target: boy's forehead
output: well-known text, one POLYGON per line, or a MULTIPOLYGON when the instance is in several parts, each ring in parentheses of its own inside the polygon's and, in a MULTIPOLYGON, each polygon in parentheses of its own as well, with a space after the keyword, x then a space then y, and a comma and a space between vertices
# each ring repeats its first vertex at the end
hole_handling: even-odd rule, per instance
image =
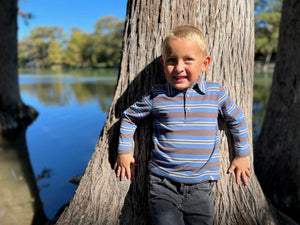
POLYGON ((167 43, 166 44, 166 53, 172 54, 173 50, 181 49, 185 48, 183 49, 187 51, 190 50, 197 51, 201 51, 201 50, 200 46, 198 42, 194 40, 178 39, 169 39, 167 43))
POLYGON ((176 55, 176 52, 182 52, 179 54, 183 55, 182 51, 184 51, 184 55, 196 55, 200 54, 202 58, 202 56, 206 56, 207 52, 205 46, 203 49, 202 43, 199 42, 199 40, 173 37, 166 38, 163 46, 162 53, 163 57, 169 57, 173 55, 176 55))

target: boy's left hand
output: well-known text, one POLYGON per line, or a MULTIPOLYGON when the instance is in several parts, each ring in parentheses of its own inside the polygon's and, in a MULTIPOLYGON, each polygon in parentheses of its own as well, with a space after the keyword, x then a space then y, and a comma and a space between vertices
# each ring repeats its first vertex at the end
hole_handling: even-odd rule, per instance
POLYGON ((243 157, 241 158, 235 157, 231 164, 231 165, 228 171, 229 173, 233 173, 233 171, 235 171, 236 177, 236 183, 239 184, 241 179, 245 185, 248 185, 247 176, 250 180, 251 178, 250 171, 250 167, 248 162, 248 158, 247 157, 243 157))

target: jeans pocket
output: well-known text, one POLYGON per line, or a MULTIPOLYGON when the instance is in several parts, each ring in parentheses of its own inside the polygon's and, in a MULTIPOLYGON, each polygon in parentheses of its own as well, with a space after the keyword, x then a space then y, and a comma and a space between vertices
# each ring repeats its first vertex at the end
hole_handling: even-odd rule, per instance
POLYGON ((158 175, 150 174, 149 177, 149 181, 150 185, 157 184, 162 184, 164 183, 166 179, 162 177, 156 176, 158 175))
POLYGON ((209 190, 213 189, 214 185, 215 187, 216 181, 205 181, 200 183, 199 183, 195 185, 195 189, 200 190, 204 190, 202 191, 209 190))

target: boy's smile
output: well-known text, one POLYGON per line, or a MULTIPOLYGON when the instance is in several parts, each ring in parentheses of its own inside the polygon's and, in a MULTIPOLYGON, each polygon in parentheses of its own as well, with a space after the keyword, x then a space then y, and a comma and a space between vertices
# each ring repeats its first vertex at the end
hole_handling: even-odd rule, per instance
POLYGON ((210 56, 205 56, 199 45, 197 41, 193 40, 174 39, 170 39, 166 47, 166 55, 160 60, 163 66, 166 79, 171 85, 177 89, 182 90, 186 89, 192 86, 192 84, 196 82, 198 78, 200 73, 206 71, 209 65, 210 61, 210 56))

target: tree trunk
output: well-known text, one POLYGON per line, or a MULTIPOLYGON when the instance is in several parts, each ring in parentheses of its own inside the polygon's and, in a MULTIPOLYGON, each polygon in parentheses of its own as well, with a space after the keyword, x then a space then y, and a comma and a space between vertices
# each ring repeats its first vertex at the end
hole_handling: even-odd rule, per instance
POLYGON ((270 99, 268 104, 267 111, 262 130, 256 145, 255 154, 255 167, 257 171, 258 177, 267 196, 273 204, 300 223, 300 219, 299 215, 300 209, 300 148, 300 122, 299 118, 300 112, 300 74, 299 70, 300 54, 300 47, 299 43, 300 37, 300 4, 299 0, 287 0, 283 2, 277 57, 271 91, 270 99))
MULTIPOLYGON (((206 80, 211 80, 221 83, 244 112, 248 120, 250 143, 252 143, 252 96, 254 56, 254 1, 244 0, 240 1, 230 0, 226 1, 190 0, 154 0, 150 1, 134 0, 128 0, 121 65, 116 92, 108 117, 92 158, 89 163, 84 176, 69 206, 60 217, 57 224, 151 224, 149 213, 148 199, 147 164, 152 144, 152 128, 151 119, 146 120, 139 126, 134 139, 134 155, 138 163, 133 180, 120 182, 112 168, 117 155, 118 139, 121 113, 130 105, 144 94, 149 91, 153 84, 165 82, 158 58, 161 54, 161 44, 166 33, 173 27, 183 24, 190 24, 201 28, 208 39, 212 61, 210 69, 205 74, 206 80)), ((234 176, 227 174, 232 154, 228 147, 232 150, 232 140, 226 138, 227 128, 226 124, 222 121, 221 130, 221 179, 215 189, 215 224, 275 224, 259 184, 252 169, 252 180, 248 186, 234 184, 234 176)), ((253 158, 251 154, 250 160, 252 165, 253 158)))
POLYGON ((23 104, 20 97, 18 82, 17 48, 17 0, 1 0, 0 3, 0 69, 0 133, 17 128, 23 123, 27 124, 33 121, 37 117, 37 112, 32 108, 23 104))

